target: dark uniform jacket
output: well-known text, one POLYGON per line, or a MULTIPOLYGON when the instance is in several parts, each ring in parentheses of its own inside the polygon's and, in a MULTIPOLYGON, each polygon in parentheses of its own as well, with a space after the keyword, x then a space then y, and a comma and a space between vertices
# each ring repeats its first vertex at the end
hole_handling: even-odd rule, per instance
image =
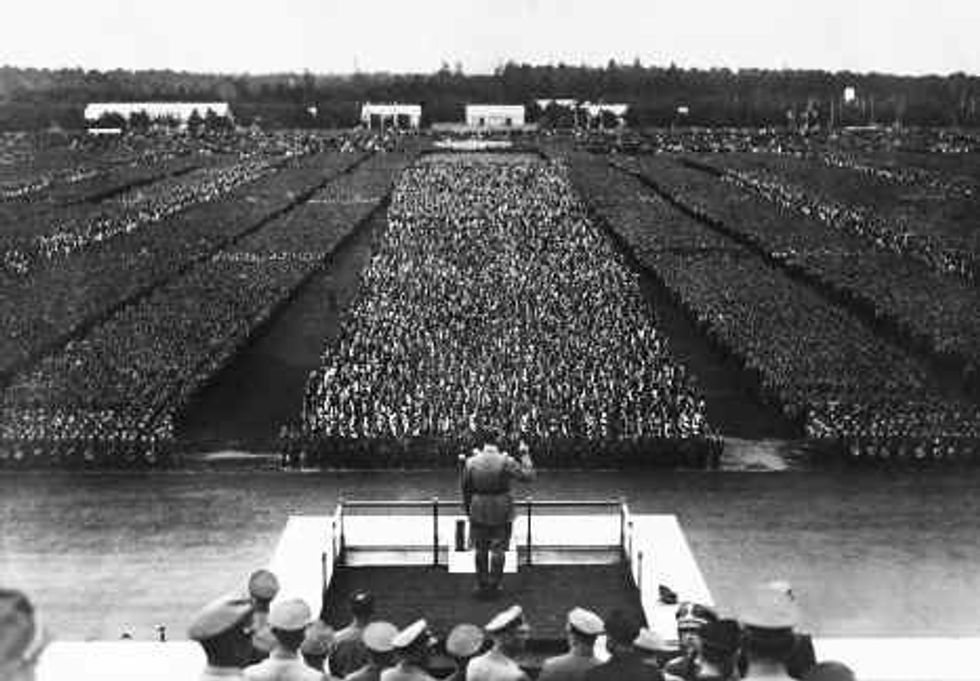
POLYGON ((585 674, 585 681, 663 681, 663 676, 657 668, 644 662, 638 654, 615 655, 606 662, 594 667, 585 674))
POLYGON ((588 671, 600 663, 594 656, 581 655, 571 652, 562 655, 546 659, 542 666, 538 681, 582 681, 588 671))
POLYGON ((368 651, 362 640, 363 628, 352 623, 337 633, 328 657, 328 663, 331 675, 341 678, 365 666, 371 660, 368 651))

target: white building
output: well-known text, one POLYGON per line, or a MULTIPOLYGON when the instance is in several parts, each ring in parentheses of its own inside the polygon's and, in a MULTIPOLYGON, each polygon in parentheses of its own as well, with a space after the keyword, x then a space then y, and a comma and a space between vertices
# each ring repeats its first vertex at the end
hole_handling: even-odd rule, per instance
POLYGON ((496 129, 517 128, 525 126, 525 107, 521 105, 479 104, 467 104, 465 108, 465 118, 467 126, 473 128, 496 129))
POLYGON ((84 115, 87 121, 95 122, 107 114, 118 114, 128 121, 134 113, 146 113, 151 120, 176 120, 180 125, 185 125, 195 110, 203 119, 210 111, 219 117, 232 119, 230 107, 227 102, 100 102, 88 104, 85 108, 84 115))
POLYGON ((573 98, 553 98, 549 99, 535 99, 538 108, 542 111, 553 105, 562 108, 573 109, 577 107, 578 101, 573 98))
POLYGON ((360 119, 363 124, 372 129, 376 127, 380 129, 391 128, 411 128, 418 129, 420 125, 422 109, 421 105, 417 104, 389 103, 385 104, 373 103, 366 103, 362 105, 360 119))
POLYGON ((584 102, 579 107, 586 112, 590 119, 598 119, 604 114, 611 114, 621 122, 624 121, 629 108, 629 104, 598 103, 584 102))

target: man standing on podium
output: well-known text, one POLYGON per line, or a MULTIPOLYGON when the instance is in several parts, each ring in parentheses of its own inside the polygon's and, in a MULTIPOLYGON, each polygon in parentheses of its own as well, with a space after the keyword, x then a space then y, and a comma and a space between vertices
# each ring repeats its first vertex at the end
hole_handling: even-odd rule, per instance
POLYGON ((505 555, 510 542, 514 513, 513 501, 510 488, 512 480, 528 481, 534 479, 535 473, 528 446, 522 439, 519 446, 520 461, 498 448, 497 444, 485 438, 483 447, 466 460, 463 469, 461 482, 464 507, 470 520, 470 536, 476 551, 475 559, 477 578, 476 595, 481 598, 494 598, 500 594, 505 562, 505 555))

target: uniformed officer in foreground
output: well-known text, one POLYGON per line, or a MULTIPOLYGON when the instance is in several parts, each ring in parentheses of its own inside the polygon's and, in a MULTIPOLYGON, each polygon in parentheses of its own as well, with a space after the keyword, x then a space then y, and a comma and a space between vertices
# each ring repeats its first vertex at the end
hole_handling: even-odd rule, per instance
POLYGON ((472 624, 463 623, 455 626, 447 637, 445 645, 446 653, 453 658, 456 668, 444 681, 465 681, 469 662, 481 649, 485 640, 482 630, 478 627, 472 624))
POLYGON ((505 452, 501 451, 495 443, 487 441, 483 447, 466 460, 461 480, 464 508, 470 520, 470 535, 475 548, 475 559, 477 579, 476 594, 480 597, 494 597, 500 593, 503 576, 506 551, 510 543, 514 513, 511 485, 512 480, 532 480, 535 475, 534 466, 527 445, 522 441, 520 445, 520 461, 516 460, 505 452))
POLYGON ((740 651, 742 631, 738 622, 731 619, 721 619, 715 622, 710 622, 703 628, 701 647, 697 657, 696 664, 697 674, 695 678, 699 681, 735 681, 741 677, 738 671, 737 659, 740 651))
POLYGON ((311 623, 312 615, 310 608, 302 599, 286 599, 275 603, 269 611, 268 622, 276 641, 276 645, 266 660, 246 668, 243 672, 243 677, 248 681, 323 681, 324 675, 307 666, 299 654, 299 649, 304 640, 307 626, 311 623))
MULTIPOLYGON (((811 635, 795 630, 795 641, 793 650, 787 662, 787 672, 796 679, 803 679, 810 670, 816 663, 815 652, 811 635)), ((798 610, 799 606, 796 594, 791 584, 784 580, 776 580, 765 583, 765 587, 775 592, 777 596, 785 598, 793 608, 798 610)))
POLYGON ((37 663, 51 638, 42 623, 39 615, 26 595, 18 590, 0 589, 0 679, 7 681, 34 681, 37 663))
POLYGON ((363 642, 363 633, 373 616, 375 609, 375 600, 371 591, 359 590, 352 593, 349 598, 349 603, 352 619, 348 625, 337 632, 334 641, 333 646, 328 658, 329 671, 331 675, 341 678, 362 667, 369 662, 369 653, 363 642))
POLYGON ((753 590, 751 603, 743 610, 740 620, 744 626, 743 648, 747 664, 747 671, 743 678, 747 681, 761 680, 774 681, 792 681, 786 666, 796 644, 795 628, 798 616, 794 602, 768 584, 757 587, 753 590))
POLYGON ((566 654, 546 659, 542 666, 538 681, 582 681, 587 671, 600 663, 594 652, 596 639, 604 630, 604 623, 598 615, 586 609, 576 607, 567 614, 566 635, 570 650, 566 654))
POLYGON ((394 639, 399 633, 396 627, 388 622, 379 621, 368 624, 363 633, 363 641, 369 653, 369 661, 364 666, 345 677, 343 681, 379 681, 383 670, 394 665, 394 639))
POLYGON ((395 666, 384 670, 381 674, 380 681, 436 681, 433 677, 429 675, 426 669, 434 640, 429 631, 426 620, 420 619, 399 632, 392 641, 398 661, 395 666))
POLYGON ((188 631, 188 638, 198 642, 204 650, 207 662, 206 666, 200 677, 200 681, 212 681, 232 679, 243 679, 242 669, 248 662, 252 649, 253 604, 251 599, 243 596, 229 595, 215 600, 203 607, 194 617, 188 631))
POLYGON ((692 679, 696 674, 696 659, 701 647, 702 640, 701 635, 703 628, 710 622, 718 621, 717 614, 710 607, 690 601, 685 601, 680 604, 675 614, 681 651, 680 655, 668 661, 664 668, 666 674, 684 679, 692 679))
POLYGON ((251 574, 248 583, 248 589, 253 607, 253 634, 252 638, 253 650, 250 656, 250 663, 255 663, 265 659, 276 645, 276 641, 268 624, 268 615, 272 601, 279 592, 280 587, 277 577, 270 570, 260 569, 251 574))
POLYGON ((303 642, 300 648, 300 653, 305 663, 314 670, 324 671, 326 660, 332 646, 335 635, 333 628, 318 618, 311 624, 307 628, 303 642))
POLYGON ((605 662, 589 669, 584 676, 585 681, 663 681, 663 677, 657 668, 646 663, 640 653, 635 649, 634 642, 639 634, 642 625, 637 619, 628 613, 618 609, 612 611, 604 622, 606 645, 610 658, 605 662))
POLYGON ((661 670, 666 660, 675 656, 678 651, 677 646, 672 646, 659 634, 651 629, 642 627, 634 642, 634 647, 645 663, 653 666, 661 670))
POLYGON ((522 608, 518 605, 514 605, 497 615, 485 625, 484 630, 493 642, 492 648, 484 654, 474 658, 470 662, 467 669, 466 681, 529 681, 529 677, 516 662, 515 658, 525 649, 530 629, 524 617, 522 608))

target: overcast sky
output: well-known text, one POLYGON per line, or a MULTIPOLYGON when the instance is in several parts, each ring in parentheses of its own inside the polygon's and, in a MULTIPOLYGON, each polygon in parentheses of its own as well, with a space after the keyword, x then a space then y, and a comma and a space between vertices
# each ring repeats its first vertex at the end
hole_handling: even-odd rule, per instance
POLYGON ((355 71, 433 72, 444 62, 461 62, 467 73, 486 72, 509 59, 534 63, 605 64, 610 58, 631 63, 638 56, 644 64, 710 67, 816 68, 913 74, 955 72, 980 73, 980 0, 589 0, 4 0, 0 13, 0 64, 20 66, 145 69, 153 68, 240 73, 299 71, 346 73, 355 71))

